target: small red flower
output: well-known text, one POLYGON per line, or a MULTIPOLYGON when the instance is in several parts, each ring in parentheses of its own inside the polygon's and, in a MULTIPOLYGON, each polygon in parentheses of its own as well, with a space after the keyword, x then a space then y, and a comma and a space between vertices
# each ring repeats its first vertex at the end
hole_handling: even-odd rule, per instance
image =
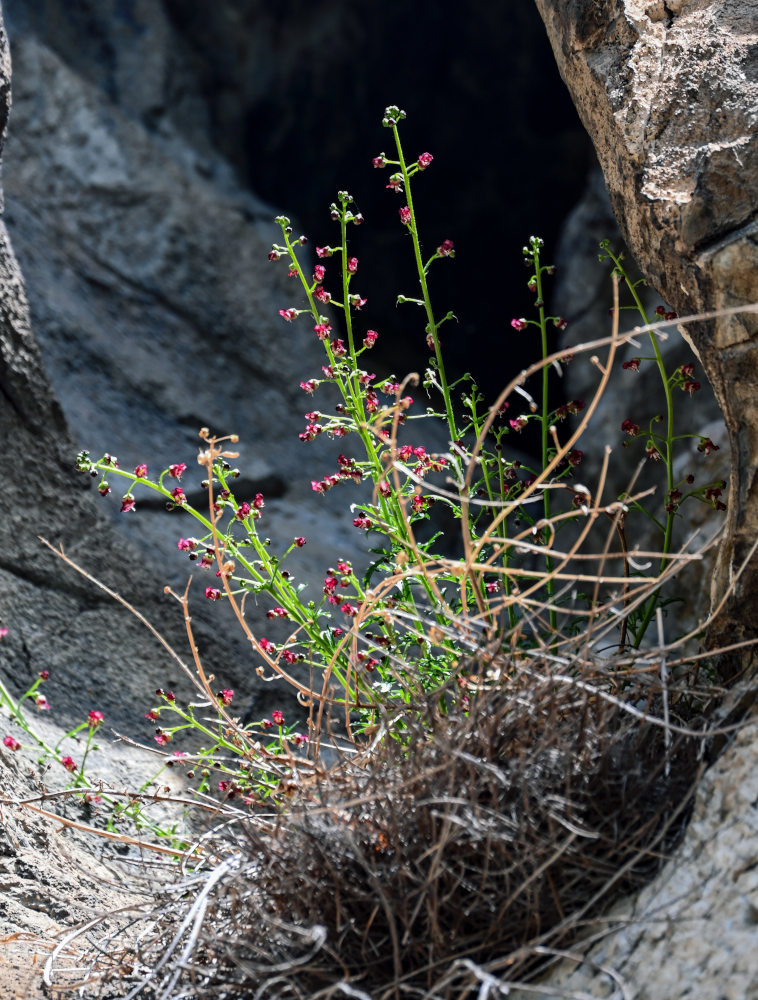
POLYGON ((363 343, 366 348, 372 348, 377 341, 378 335, 376 331, 372 330, 368 330, 364 339, 363 343))
POLYGON ((363 298, 358 294, 354 294, 349 296, 350 305, 354 308, 359 311, 365 306, 367 302, 367 298, 363 298))
POLYGON ((317 257, 322 258, 327 258, 331 257, 333 252, 331 248, 327 246, 328 247, 316 247, 316 253, 317 257))
POLYGON ((318 264, 314 266, 314 280, 318 283, 323 282, 325 275, 326 270, 324 265, 318 264))
POLYGON ((420 170, 424 170, 430 166, 433 160, 433 156, 428 152, 423 152, 418 158, 418 165, 420 170))
POLYGON ((178 549, 182 551, 193 551, 196 545, 195 539, 180 538, 177 543, 178 549))
POLYGON ((641 359, 639 358, 633 358, 621 364, 624 370, 628 370, 636 372, 639 371, 641 359))
POLYGON ((186 503, 186 498, 184 494, 182 486, 178 486, 171 491, 171 495, 174 503, 178 505, 182 505, 186 503))
POLYGON ((398 210, 399 212, 400 220, 403 225, 408 226, 411 224, 411 213, 409 208, 406 206, 398 210))
POLYGON ((509 425, 514 431, 519 432, 524 429, 527 425, 528 422, 525 416, 519 416, 518 418, 509 420, 509 425))
POLYGON ((224 689, 218 693, 218 699, 223 705, 228 706, 232 702, 234 695, 234 689, 224 689))
POLYGON ((35 704, 37 708, 41 711, 50 711, 50 705, 45 696, 40 694, 35 697, 35 704))
POLYGON ((104 715, 101 711, 91 710, 88 714, 88 722, 90 727, 94 729, 101 725, 104 721, 104 715))
POLYGON ((578 449, 572 449, 568 456, 568 461, 570 466, 575 467, 580 464, 583 458, 583 452, 578 449))
POLYGON ((72 773, 78 768, 76 764, 71 756, 65 756, 60 760, 63 767, 68 771, 72 773))
POLYGON ((272 609, 271 609, 266 612, 266 617, 270 619, 281 618, 287 617, 287 612, 283 607, 278 606, 272 609))
POLYGON ((358 258, 354 257, 350 257, 347 261, 346 268, 349 274, 356 274, 358 267, 358 258))
POLYGON ((358 612, 358 608, 348 602, 344 602, 341 606, 340 610, 349 617, 354 617, 358 612))
POLYGON ((328 303, 331 299, 331 293, 325 290, 322 285, 318 284, 315 289, 313 293, 315 298, 319 301, 323 303, 328 303))
POLYGON ((13 751, 19 750, 21 745, 16 739, 9 735, 5 735, 3 742, 3 745, 7 748, 13 751))
POLYGON ((152 709, 147 713, 145 713, 145 718, 153 721, 157 721, 160 716, 160 710, 156 708, 157 709, 152 709))
POLYGON ((318 386, 318 381, 314 379, 309 380, 304 382, 300 382, 300 388, 307 392, 307 393, 312 394, 318 386))
POLYGON ((259 639, 259 645, 262 650, 267 653, 272 653, 276 651, 275 644, 271 641, 264 637, 259 639))
POLYGON ((39 671, 38 677, 39 675, 40 680, 47 680, 49 677, 49 670, 45 669, 39 671))
POLYGON ((708 438, 702 438, 698 447, 698 451, 704 452, 706 456, 712 452, 720 449, 718 445, 708 438))
POLYGON ((303 547, 306 543, 306 538, 303 536, 295 536, 294 542, 297 547, 303 547))
POLYGON ((243 502, 237 509, 235 513, 235 518, 242 521, 250 515, 252 509, 249 503, 243 502))
POLYGON ((121 513, 133 511, 135 510, 135 502, 134 498, 131 494, 127 494, 122 498, 121 513))
POLYGON ((283 713, 279 710, 273 710, 271 714, 272 721, 277 725, 282 725, 284 722, 284 717, 283 713))
POLYGON ((528 321, 523 318, 513 318, 510 324, 515 330, 520 332, 526 329, 528 325, 528 321))
POLYGON ((156 734, 155 739, 159 746, 164 746, 170 742, 173 738, 172 734, 165 732, 160 731, 156 734))
POLYGON ((217 588, 211 586, 207 586, 205 590, 205 596, 208 600, 215 601, 219 600, 221 597, 221 591, 217 588))
POLYGON ((134 471, 134 475, 138 478, 147 478, 148 471, 146 464, 139 464, 134 471))
POLYGON ((292 322, 296 318, 298 314, 298 310, 293 307, 290 308, 279 310, 279 314, 284 320, 288 322, 292 322))
POLYGON ((170 465, 168 471, 170 476, 180 481, 182 475, 186 470, 188 466, 184 463, 178 463, 170 465))
POLYGON ((448 257, 453 253, 454 247, 453 241, 446 239, 438 246, 437 250, 437 254, 442 257, 448 257))
POLYGON ((695 392, 700 390, 701 386, 698 381, 689 379, 684 382, 681 386, 682 390, 686 392, 692 396, 695 392))
POLYGON ((377 156, 372 158, 372 163, 374 168, 381 168, 385 166, 387 162, 384 153, 382 153, 377 156))
POLYGON ((632 437, 637 436, 640 430, 640 426, 628 419, 625 419, 621 425, 621 430, 632 437))
POLYGON ((111 490, 110 486, 106 483, 102 483, 98 488, 100 495, 104 497, 110 494, 111 490))

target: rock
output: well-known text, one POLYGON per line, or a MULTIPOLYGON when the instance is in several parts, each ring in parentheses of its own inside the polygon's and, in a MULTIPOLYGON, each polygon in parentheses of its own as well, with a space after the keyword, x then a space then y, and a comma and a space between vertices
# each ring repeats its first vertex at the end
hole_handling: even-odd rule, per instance
MULTIPOLYGON (((739 733, 715 765, 702 777, 685 837, 656 880, 630 900, 617 904, 586 937, 598 932, 601 942, 586 950, 580 945, 568 949, 583 956, 582 965, 573 960, 564 962, 536 987, 543 1000, 554 1000, 572 994, 600 1000, 682 1000, 695 996, 700 1000, 745 1000, 758 992, 758 953, 755 947, 758 883, 755 859, 758 846, 758 728, 753 722, 739 733)), ((525 1000, 535 993, 512 992, 513 1000, 525 1000)))
MULTIPOLYGON (((596 148, 611 199, 625 239, 643 274, 681 316, 732 307, 744 307, 758 301, 758 271, 751 269, 758 233, 753 216, 758 177, 758 138, 755 128, 757 51, 754 42, 754 5, 747 0, 702 1, 670 5, 653 0, 579 0, 567 6, 554 0, 537 0, 560 70, 596 148)), ((686 332, 702 362, 724 414, 730 440, 732 464, 727 531, 713 579, 712 598, 717 601, 732 586, 728 602, 708 632, 712 646, 757 635, 758 622, 751 610, 758 605, 758 560, 749 554, 758 530, 758 499, 754 490, 758 462, 758 403, 755 391, 758 368, 755 314, 744 314, 688 323, 686 332), (734 575, 750 555, 750 564, 738 580, 734 575)), ((752 653, 721 658, 721 673, 727 679, 746 666, 752 653)))
MULTIPOLYGON (((755 133, 756 63, 754 4, 738 0, 665 3, 641 0, 607 0, 603 3, 538 1, 562 75, 594 142, 621 231, 642 273, 679 315, 750 305, 758 300, 758 272, 753 266, 757 232, 752 215, 758 181, 758 140, 755 133)), ((552 998, 566 993, 632 1000, 677 1000, 696 995, 704 1000, 753 996, 758 988, 758 964, 756 960, 753 861, 756 852, 754 779, 758 734, 753 721, 743 729, 700 783, 693 815, 684 840, 657 878, 634 898, 618 905, 602 924, 600 944, 575 948, 586 957, 580 968, 565 962, 539 984, 540 995, 552 998)), ((758 529, 758 504, 755 494, 758 360, 754 314, 744 313, 688 323, 681 331, 693 344, 724 414, 732 454, 727 532, 719 551, 711 589, 712 603, 729 596, 720 616, 708 626, 710 648, 757 636, 758 564, 750 552, 758 529), (750 554, 743 576, 735 576, 750 554)), ((755 709, 754 656, 751 647, 716 659, 724 680, 743 670, 744 678, 727 700, 721 715, 743 716, 755 709)))
MULTIPOLYGON (((143 714, 155 688, 182 684, 176 668, 143 628, 43 549, 36 536, 43 533, 146 614, 183 656, 187 656, 180 609, 161 593, 166 582, 182 588, 191 568, 176 550, 184 522, 153 509, 121 516, 118 503, 103 502, 73 470, 75 453, 84 446, 96 457, 110 451, 128 468, 146 460, 154 471, 178 460, 187 463, 186 489, 200 488, 196 433, 202 425, 242 435, 240 463, 251 491, 266 490, 267 499, 286 494, 291 507, 310 494, 310 481, 335 462, 328 448, 306 447, 298 439, 306 397, 298 382, 320 370, 319 344, 303 324, 286 325, 277 314, 292 292, 284 270, 266 259, 278 231, 271 220, 273 211, 227 180, 231 173, 216 156, 215 171, 198 173, 195 154, 181 140, 165 140, 111 101, 106 93, 29 34, 15 45, 13 140, 4 169, 7 213, 30 288, 31 318, 53 382, 49 386, 30 326, 23 283, 8 246, 4 252, 4 388, 15 407, 6 406, 1 417, 11 477, 2 482, 3 509, 14 512, 3 524, 3 624, 11 629, 0 654, 13 691, 23 692, 42 667, 50 670, 49 699, 64 727, 80 721, 90 707, 102 709, 118 728, 144 736, 143 714)), ((199 603, 193 617, 207 669, 249 701, 255 716, 290 700, 287 692, 264 688, 263 701, 256 701, 255 662, 231 615, 219 606, 207 607, 196 584, 199 603)), ((354 557, 361 538, 343 528, 348 497, 338 506, 330 499, 319 506, 324 520, 308 567, 315 582, 335 556, 329 549, 339 536, 339 556, 354 557)), ((253 628, 265 620, 262 607, 249 609, 253 628)), ((276 544, 289 544, 274 522, 270 530, 276 544)))

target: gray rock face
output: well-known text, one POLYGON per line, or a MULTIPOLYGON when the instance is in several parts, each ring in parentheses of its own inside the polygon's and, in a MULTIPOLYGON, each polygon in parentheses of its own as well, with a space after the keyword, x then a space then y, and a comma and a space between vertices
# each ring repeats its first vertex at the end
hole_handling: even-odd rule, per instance
MULTIPOLYGON (((642 272, 681 316, 758 302, 757 231, 754 216, 755 194, 758 189, 758 85, 756 81, 755 6, 750 0, 694 0, 684 3, 663 3, 658 0, 579 0, 569 5, 552 0, 537 0, 561 71, 598 152, 612 203, 626 240, 642 272)), ((690 324, 686 328, 724 412, 731 446, 732 468, 727 535, 714 576, 713 596, 719 598, 726 590, 758 534, 758 502, 755 491, 758 451, 756 316, 750 313, 690 324)), ((752 611, 758 604, 758 561, 754 557, 709 635, 713 645, 757 635, 758 624, 752 611)), ((722 663, 721 672, 728 677, 740 666, 738 657, 722 663)))
MULTIPOLYGON (((545 1000, 574 995, 601 1000, 626 1000, 746 1000, 758 994, 758 951, 755 946, 757 921, 758 873, 755 866, 756 834, 758 827, 758 772, 755 765, 758 730, 754 723, 744 729, 701 781, 685 838, 658 878, 632 900, 617 905, 593 931, 599 933, 602 941, 586 953, 584 963, 566 962, 541 983, 537 994, 545 1000)), ((525 1000, 528 995, 516 992, 512 996, 525 1000)))
MULTIPOLYGON (((80 721, 90 707, 104 710, 110 723, 134 732, 154 688, 177 682, 176 670, 141 626, 42 548, 38 533, 60 543, 90 571, 144 611, 184 654, 180 609, 161 594, 165 583, 182 586, 191 568, 175 549, 181 520, 152 509, 124 517, 72 471, 77 449, 115 453, 126 468, 146 460, 154 470, 184 460, 187 489, 198 488, 197 432, 202 425, 242 436, 241 464, 251 490, 263 489, 271 503, 273 543, 282 543, 309 484, 309 464, 320 479, 326 462, 323 449, 305 447, 297 438, 306 404, 298 382, 319 370, 318 342, 301 326, 283 324, 277 313, 292 294, 283 271, 266 260, 275 233, 271 210, 232 184, 232 173, 218 157, 210 166, 178 136, 150 132, 137 114, 115 105, 99 81, 89 80, 31 34, 20 36, 14 50, 13 138, 3 167, 7 217, 25 274, 33 326, 53 385, 48 382, 31 329, 24 284, 6 238, 2 248, 3 440, 1 571, 2 621, 10 630, 0 652, 3 674, 17 694, 45 667, 52 672, 48 696, 61 723, 80 721), (274 499, 279 495, 284 518, 277 534, 274 499)), ((252 699, 255 665, 224 609, 199 607, 195 624, 209 670, 252 699), (212 634, 223 630, 222 645, 212 634)), ((357 541, 349 525, 312 537, 303 569, 315 579, 336 556, 350 556, 357 541)), ((128 59, 121 87, 134 70, 134 108, 144 115, 150 88, 128 59)), ((9 67, 6 52, 4 95, 7 116, 9 67)), ((352 498, 339 498, 340 517, 352 498)), ((149 61, 146 76, 158 74, 149 61)))

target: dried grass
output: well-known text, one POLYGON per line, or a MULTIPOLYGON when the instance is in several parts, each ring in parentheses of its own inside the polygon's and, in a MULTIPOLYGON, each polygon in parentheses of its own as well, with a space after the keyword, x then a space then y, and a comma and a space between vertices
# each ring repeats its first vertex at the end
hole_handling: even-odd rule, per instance
POLYGON ((150 911, 130 915, 142 926, 131 955, 118 953, 114 943, 125 940, 124 929, 88 949, 102 986, 85 996, 108 996, 115 981, 123 998, 315 998, 347 995, 378 1000, 411 996, 437 1000, 481 996, 483 974, 504 985, 527 978, 549 950, 564 946, 603 904, 643 883, 656 870, 682 825, 697 772, 702 735, 680 718, 663 728, 655 716, 663 694, 646 673, 628 677, 625 697, 647 706, 642 719, 629 714, 620 699, 604 697, 612 689, 607 671, 564 670, 542 660, 513 661, 499 656, 480 666, 467 712, 453 691, 441 692, 394 721, 401 738, 385 738, 369 756, 356 755, 298 787, 274 814, 229 815, 206 842, 209 862, 179 881, 158 888, 150 911), (508 683, 494 683, 493 672, 508 671, 508 683))

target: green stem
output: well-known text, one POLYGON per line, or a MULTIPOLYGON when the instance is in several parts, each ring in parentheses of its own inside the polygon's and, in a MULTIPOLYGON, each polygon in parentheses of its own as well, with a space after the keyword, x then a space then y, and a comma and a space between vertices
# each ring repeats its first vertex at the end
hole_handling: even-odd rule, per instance
POLYGON ((393 124, 392 129, 398 154, 401 171, 403 175, 408 208, 410 212, 410 223, 407 227, 411 235, 417 271, 421 288, 423 301, 427 319, 427 329, 432 338, 438 375, 445 406, 449 435, 452 443, 456 442, 459 438, 439 339, 439 325, 435 319, 430 297, 418 234, 410 180, 410 173, 404 158, 397 125, 393 124))
MULTIPOLYGON (((674 426, 674 404, 672 390, 655 332, 649 329, 648 333, 664 392, 666 403, 666 432, 663 438, 667 485, 667 496, 674 488, 674 468, 673 443, 675 439, 674 426)), ((660 588, 656 588, 645 605, 640 624, 634 635, 634 647, 638 648, 655 613, 660 593, 660 588)), ((671 549, 675 516, 674 512, 667 512, 659 571, 659 576, 666 570, 671 549)), ((646 326, 650 323, 637 290, 636 284, 625 278, 635 303, 636 308, 646 326)), ((626 277, 619 258, 609 251, 609 256, 616 266, 618 272, 626 277)))
MULTIPOLYGON (((549 417, 550 413, 549 398, 549 365, 542 366, 541 446, 541 460, 543 469, 547 468, 549 461, 549 417)), ((542 359, 546 359, 548 355, 547 324, 543 295, 542 272, 538 244, 533 244, 533 255, 537 293, 542 359)), ((549 553, 545 554, 545 563, 547 575, 546 590, 550 605, 549 612, 550 627, 553 632, 557 630, 557 613, 552 604, 555 587, 552 576, 553 560, 549 553)), ((543 511, 546 522, 550 522, 551 512, 551 495, 549 489, 543 489, 543 511)))

